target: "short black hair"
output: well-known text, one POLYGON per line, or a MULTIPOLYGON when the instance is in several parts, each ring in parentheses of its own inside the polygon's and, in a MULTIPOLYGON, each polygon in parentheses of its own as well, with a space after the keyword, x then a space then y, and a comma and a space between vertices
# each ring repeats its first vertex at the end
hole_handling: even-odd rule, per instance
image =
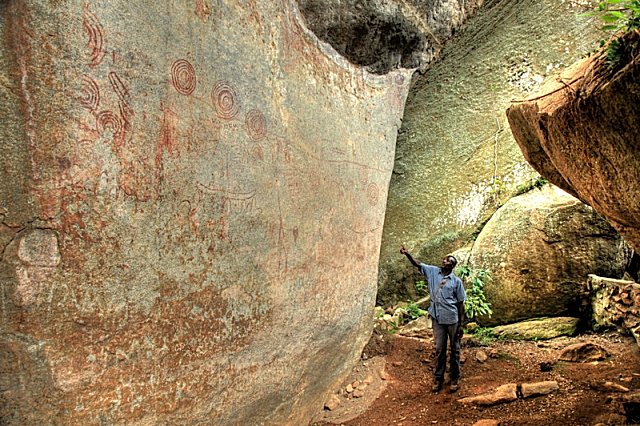
POLYGON ((457 266, 458 261, 457 261, 456 257, 452 255, 448 255, 447 257, 452 259, 453 261, 453 265, 454 267, 457 266))

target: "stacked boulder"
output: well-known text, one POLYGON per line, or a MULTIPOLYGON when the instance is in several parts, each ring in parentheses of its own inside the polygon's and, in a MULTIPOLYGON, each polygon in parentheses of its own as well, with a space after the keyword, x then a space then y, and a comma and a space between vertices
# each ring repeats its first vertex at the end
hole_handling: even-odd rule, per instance
POLYGON ((593 322, 595 328, 606 328, 615 327, 624 333, 630 333, 635 339, 640 346, 640 285, 632 281, 619 280, 611 279, 590 275, 588 281, 588 286, 591 290, 593 299, 593 322))

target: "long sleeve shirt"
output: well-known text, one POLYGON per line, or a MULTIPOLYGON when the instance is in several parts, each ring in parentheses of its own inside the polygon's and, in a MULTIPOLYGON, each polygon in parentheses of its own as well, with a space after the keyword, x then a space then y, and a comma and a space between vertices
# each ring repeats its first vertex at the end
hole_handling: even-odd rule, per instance
POLYGON ((467 297, 463 285, 462 280, 452 272, 445 276, 440 268, 436 266, 420 263, 420 271, 424 276, 427 281, 431 300, 428 312, 437 323, 446 325, 451 324, 456 324, 458 321, 458 313, 457 304, 465 301, 467 297))

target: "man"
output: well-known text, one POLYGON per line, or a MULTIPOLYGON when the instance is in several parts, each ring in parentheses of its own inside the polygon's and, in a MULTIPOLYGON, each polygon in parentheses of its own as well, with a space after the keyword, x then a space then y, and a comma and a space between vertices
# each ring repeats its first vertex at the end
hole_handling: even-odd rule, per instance
POLYGON ((450 392, 456 392, 459 386, 460 372, 460 355, 461 349, 460 342, 463 332, 462 326, 464 319, 464 303, 466 295, 461 279, 453 274, 453 270, 457 264, 456 257, 449 255, 444 257, 441 268, 416 261, 402 244, 399 252, 405 255, 412 265, 418 268, 427 280, 431 301, 428 311, 432 320, 437 362, 434 374, 434 382, 432 390, 435 394, 442 389, 446 367, 447 340, 450 344, 450 392))

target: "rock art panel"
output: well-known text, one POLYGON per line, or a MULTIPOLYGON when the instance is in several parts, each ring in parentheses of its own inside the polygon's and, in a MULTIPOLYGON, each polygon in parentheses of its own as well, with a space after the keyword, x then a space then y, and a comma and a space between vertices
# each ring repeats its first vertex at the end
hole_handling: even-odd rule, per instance
POLYGON ((412 70, 399 70, 386 75, 372 75, 350 64, 306 29, 294 2, 195 1, 188 4, 167 4, 149 1, 96 3, 32 1, 7 1, 0 7, 2 34, 0 52, 4 119, 0 133, 10 152, 0 171, 0 241, 2 245, 0 271, 0 382, 4 384, 0 415, 9 424, 59 423, 64 424, 306 424, 350 370, 370 336, 383 220, 397 132, 412 70))

